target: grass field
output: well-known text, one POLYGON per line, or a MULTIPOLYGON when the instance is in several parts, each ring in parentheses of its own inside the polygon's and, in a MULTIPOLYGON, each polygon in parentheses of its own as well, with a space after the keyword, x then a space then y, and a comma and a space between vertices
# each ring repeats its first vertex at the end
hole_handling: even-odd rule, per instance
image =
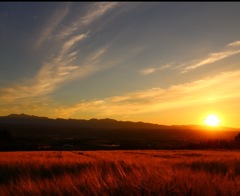
POLYGON ((57 195, 61 196, 70 195, 153 195, 188 195, 201 196, 205 195, 214 196, 227 195, 225 196, 240 195, 240 152, 236 151, 202 151, 178 150, 174 151, 148 150, 144 151, 137 150, 133 151, 68 151, 64 152, 58 151, 22 152, 0 152, 0 195, 3 196, 7 195, 18 196, 32 195, 37 196, 57 195))

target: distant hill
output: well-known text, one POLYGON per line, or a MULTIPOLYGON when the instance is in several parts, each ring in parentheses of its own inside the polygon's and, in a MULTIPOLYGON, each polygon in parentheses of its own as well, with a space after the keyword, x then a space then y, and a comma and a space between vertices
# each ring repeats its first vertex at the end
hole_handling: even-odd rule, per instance
POLYGON ((78 119, 63 119, 59 118, 55 119, 51 119, 46 117, 40 117, 32 115, 22 114, 11 114, 9 115, 0 117, 0 124, 34 124, 43 126, 46 125, 52 126, 53 125, 60 126, 58 125, 71 126, 75 126, 85 128, 94 128, 115 129, 158 129, 166 128, 169 126, 154 124, 141 122, 119 121, 112 119, 107 118, 105 119, 92 119, 88 120, 78 119))

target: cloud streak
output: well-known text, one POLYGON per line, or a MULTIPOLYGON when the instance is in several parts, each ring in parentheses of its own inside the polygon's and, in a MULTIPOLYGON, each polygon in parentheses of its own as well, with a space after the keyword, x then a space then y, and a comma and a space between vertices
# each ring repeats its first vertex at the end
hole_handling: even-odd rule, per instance
POLYGON ((171 67, 171 65, 169 64, 165 64, 167 65, 163 65, 159 67, 154 67, 156 68, 152 67, 151 67, 143 69, 140 71, 141 75, 148 75, 156 72, 165 70, 171 67))
POLYGON ((35 47, 38 48, 49 38, 54 30, 62 21, 67 15, 69 12, 69 5, 67 5, 63 7, 56 10, 49 19, 42 30, 40 35, 35 44, 35 47))
POLYGON ((236 42, 229 43, 228 46, 233 47, 235 47, 240 46, 240 41, 234 41, 236 42))
POLYGON ((187 72, 195 69, 206 65, 212 63, 216 62, 229 57, 240 53, 240 48, 237 47, 240 46, 240 41, 236 41, 227 45, 228 47, 223 51, 214 53, 210 53, 206 58, 199 60, 199 61, 185 67, 184 68, 182 72, 182 73, 186 73, 187 72))
POLYGON ((22 83, 13 87, 8 88, 0 89, 1 95, 0 100, 13 101, 19 99, 32 97, 43 96, 48 94, 52 92, 62 83, 67 80, 71 79, 71 77, 77 73, 74 72, 82 72, 82 75, 88 74, 89 70, 83 68, 75 65, 71 65, 75 58, 76 52, 71 52, 71 49, 79 42, 87 38, 87 34, 81 34, 72 37, 63 44, 57 56, 53 58, 48 62, 44 64, 35 77, 29 79, 22 83))
POLYGON ((97 100, 85 101, 72 106, 73 107, 63 107, 57 109, 57 113, 63 117, 70 117, 78 114, 80 115, 85 113, 83 112, 91 112, 99 117, 111 117, 124 116, 127 110, 128 115, 134 115, 167 110, 204 104, 209 103, 210 100, 218 101, 222 101, 227 99, 236 98, 240 97, 240 92, 236 90, 240 88, 240 70, 235 71, 222 73, 217 76, 179 85, 172 86, 167 89, 158 88, 154 88, 133 92, 120 95, 97 100))
MULTIPOLYGON (((105 53, 108 47, 103 47, 91 52, 88 56, 83 58, 80 66, 74 64, 74 62, 78 53, 74 48, 78 43, 88 38, 89 36, 89 31, 86 33, 81 33, 76 35, 75 31, 82 25, 87 25, 92 23, 109 11, 118 5, 118 3, 112 2, 96 2, 98 3, 91 4, 85 16, 81 16, 76 22, 72 23, 73 25, 63 31, 59 32, 64 36, 61 38, 65 38, 61 45, 60 49, 55 56, 45 63, 43 65, 36 75, 36 76, 31 79, 27 79, 19 84, 12 87, 4 88, 0 89, 1 96, 0 101, 9 102, 15 101, 21 99, 26 99, 32 97, 44 96, 50 94, 56 89, 63 83, 74 79, 78 77, 84 77, 95 72, 101 69, 96 65, 101 62, 101 58, 105 53)), ((69 4, 56 10, 44 27, 39 38, 35 43, 35 47, 40 47, 51 35, 68 14, 70 10, 69 9, 69 4)))
POLYGON ((109 11, 119 5, 119 3, 115 2, 97 2, 91 5, 90 6, 85 16, 81 16, 74 22, 69 26, 62 31, 58 35, 59 38, 62 39, 73 34, 73 33, 81 27, 83 27, 89 25, 101 17, 109 11))

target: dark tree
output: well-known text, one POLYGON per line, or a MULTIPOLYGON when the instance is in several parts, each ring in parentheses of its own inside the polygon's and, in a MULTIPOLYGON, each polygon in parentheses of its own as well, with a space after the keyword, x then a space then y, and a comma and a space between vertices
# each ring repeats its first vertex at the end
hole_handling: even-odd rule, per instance
POLYGON ((240 133, 239 133, 235 136, 234 140, 235 146, 240 147, 240 133))

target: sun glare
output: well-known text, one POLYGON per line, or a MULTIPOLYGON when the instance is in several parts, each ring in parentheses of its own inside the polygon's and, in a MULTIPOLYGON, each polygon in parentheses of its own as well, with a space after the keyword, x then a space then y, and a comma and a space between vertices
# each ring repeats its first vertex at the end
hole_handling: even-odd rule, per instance
POLYGON ((219 125, 220 121, 220 119, 214 114, 212 114, 208 116, 207 117, 204 122, 205 122, 206 125, 210 126, 214 126, 214 127, 219 125))

